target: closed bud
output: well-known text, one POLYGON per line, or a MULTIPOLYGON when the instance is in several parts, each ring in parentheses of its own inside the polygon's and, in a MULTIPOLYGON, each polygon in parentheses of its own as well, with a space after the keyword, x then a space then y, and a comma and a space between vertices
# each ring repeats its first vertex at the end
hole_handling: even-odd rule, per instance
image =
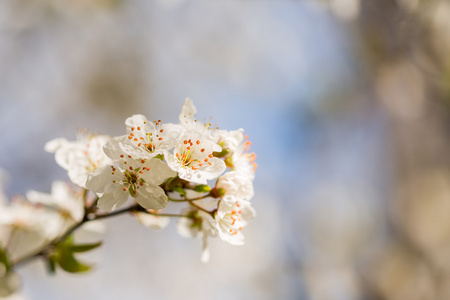
POLYGON ((210 192, 211 190, 210 186, 208 185, 198 185, 197 186, 196 185, 194 189, 196 192, 205 193, 210 192))

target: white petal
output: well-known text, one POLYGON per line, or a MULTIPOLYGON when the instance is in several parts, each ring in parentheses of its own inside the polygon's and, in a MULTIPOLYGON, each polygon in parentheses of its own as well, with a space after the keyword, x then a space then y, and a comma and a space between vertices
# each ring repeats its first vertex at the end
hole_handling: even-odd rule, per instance
POLYGON ((155 209, 153 210, 161 209, 167 206, 168 199, 163 189, 156 185, 145 185, 140 187, 137 191, 135 199, 138 203, 138 204, 147 209, 155 209))
POLYGON ((194 121, 197 110, 193 104, 193 102, 190 98, 186 98, 184 104, 183 104, 181 112, 179 116, 179 119, 182 125, 184 125, 193 121, 194 121))
POLYGON ((111 166, 105 166, 96 170, 90 174, 86 183, 86 188, 93 191, 97 193, 101 193, 105 192, 108 193, 112 192, 115 188, 113 183, 113 179, 117 181, 121 179, 121 173, 118 169, 113 176, 111 166))
POLYGON ((98 202, 98 208, 102 210, 108 211, 112 211, 126 203, 129 197, 129 193, 127 191, 123 191, 121 187, 120 186, 112 193, 104 193, 98 202))
POLYGON ((52 153, 56 152, 57 150, 67 144, 68 144, 68 141, 66 139, 62 138, 56 138, 46 143, 44 149, 45 147, 45 151, 52 153))
POLYGON ((219 159, 220 158, 213 157, 208 161, 212 163, 203 171, 205 174, 206 179, 210 180, 218 177, 225 171, 226 167, 226 166, 223 160, 219 159))
POLYGON ((177 173, 173 171, 167 164, 163 162, 159 159, 152 159, 148 161, 142 166, 147 167, 151 170, 147 171, 141 176, 145 181, 155 185, 158 185, 162 183, 167 179, 171 177, 175 177, 177 173))
POLYGON ((141 130, 143 130, 147 132, 151 132, 155 130, 155 126, 154 126, 153 122, 149 122, 147 118, 144 116, 140 114, 136 114, 126 119, 125 124, 127 127, 127 132, 130 133, 138 129, 136 128, 141 126, 141 130), (132 127, 133 128, 135 129, 133 131, 132 127))

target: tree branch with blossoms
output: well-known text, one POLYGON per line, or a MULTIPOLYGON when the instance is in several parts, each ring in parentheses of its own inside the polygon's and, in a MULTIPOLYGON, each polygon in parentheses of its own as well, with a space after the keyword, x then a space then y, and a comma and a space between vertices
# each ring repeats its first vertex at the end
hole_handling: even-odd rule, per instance
POLYGON ((256 167, 254 154, 249 152, 250 143, 241 129, 230 131, 213 128, 210 123, 199 122, 196 118, 196 109, 191 100, 186 99, 181 111, 178 124, 164 123, 159 120, 151 122, 144 115, 134 115, 125 121, 126 134, 118 137, 97 135, 83 130, 76 141, 57 138, 47 143, 45 149, 54 154, 56 162, 67 171, 73 185, 59 181, 53 182, 51 194, 29 191, 24 198, 15 199, 10 203, 0 203, 0 298, 13 293, 18 287, 16 268, 38 258, 43 260, 52 274, 59 269, 73 273, 89 271, 90 266, 78 260, 77 253, 90 251, 100 246, 101 242, 87 244, 75 241, 74 233, 79 230, 95 230, 103 226, 101 220, 124 214, 132 214, 142 225, 155 229, 163 229, 169 222, 169 218, 177 218, 177 231, 184 237, 201 239, 203 243, 202 262, 209 261, 208 239, 216 236, 233 245, 244 244, 243 228, 256 216, 250 201, 254 194, 253 183, 256 167), (169 202, 182 206, 179 213, 169 213, 164 211, 169 202))

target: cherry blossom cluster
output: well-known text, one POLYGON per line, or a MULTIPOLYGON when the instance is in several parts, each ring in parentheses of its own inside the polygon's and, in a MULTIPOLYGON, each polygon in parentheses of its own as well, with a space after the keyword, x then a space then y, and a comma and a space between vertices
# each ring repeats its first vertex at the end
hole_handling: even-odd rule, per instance
POLYGON ((164 123, 160 120, 151 121, 142 115, 134 115, 125 120, 126 134, 115 137, 93 134, 87 131, 81 132, 76 142, 58 138, 47 143, 45 149, 54 154, 56 162, 67 171, 72 184, 59 181, 54 182, 51 194, 29 191, 25 197, 8 203, 0 198, 0 297, 15 289, 17 282, 14 267, 36 257, 41 257, 47 262, 50 271, 55 272, 57 267, 69 272, 80 272, 88 270, 89 266, 78 261, 74 254, 96 248, 101 244, 79 244, 74 241, 73 232, 78 229, 101 230, 102 226, 100 219, 124 213, 131 213, 145 226, 155 229, 163 229, 173 217, 177 218, 177 230, 182 236, 201 239, 203 243, 202 262, 209 261, 208 238, 217 237, 233 245, 244 244, 243 228, 256 216, 250 201, 254 194, 253 183, 256 167, 254 154, 249 152, 250 144, 242 129, 227 131, 196 119, 196 109, 191 100, 186 99, 181 111, 178 124, 164 123), (169 209, 180 208, 176 213, 166 211, 170 202, 175 203, 169 209))

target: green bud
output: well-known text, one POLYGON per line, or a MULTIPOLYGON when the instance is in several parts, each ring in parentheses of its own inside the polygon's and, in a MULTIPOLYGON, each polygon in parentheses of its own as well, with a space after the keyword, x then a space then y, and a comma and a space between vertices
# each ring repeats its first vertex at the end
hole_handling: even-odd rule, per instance
POLYGON ((233 159, 232 161, 232 156, 228 156, 225 160, 225 162, 226 166, 230 168, 234 168, 233 159))
POLYGON ((196 187, 195 185, 194 191, 202 193, 206 193, 211 191, 211 189, 209 185, 197 185, 196 187))
POLYGON ((172 190, 179 193, 180 195, 184 196, 186 195, 186 191, 182 188, 177 186, 174 186, 173 185, 172 190))
POLYGON ((221 152, 213 152, 213 154, 216 158, 217 157, 221 158, 227 156, 230 152, 230 150, 225 148, 223 148, 221 152))

